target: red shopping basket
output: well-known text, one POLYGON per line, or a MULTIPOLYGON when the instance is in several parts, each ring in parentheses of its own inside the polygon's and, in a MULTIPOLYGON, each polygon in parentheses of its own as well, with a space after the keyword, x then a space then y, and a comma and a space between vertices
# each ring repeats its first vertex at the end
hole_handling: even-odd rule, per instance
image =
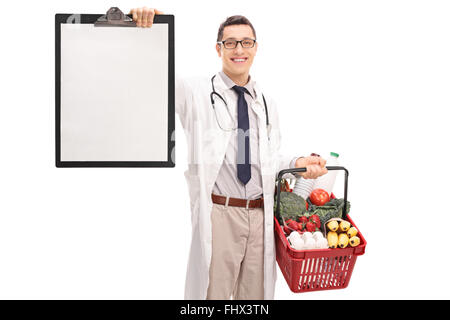
POLYGON ((282 176, 287 173, 301 172, 305 172, 307 168, 300 168, 281 170, 278 175, 278 183, 277 188, 275 226, 276 258, 279 267, 291 291, 297 293, 313 291, 347 288, 358 256, 364 254, 365 250, 366 242, 359 229, 350 217, 346 213, 347 195, 348 171, 343 167, 329 166, 328 170, 345 170, 344 205, 342 219, 349 221, 352 225, 358 229, 358 236, 360 239, 360 244, 355 247, 328 249, 296 250, 290 247, 289 243, 278 221, 280 205, 280 193, 282 176))

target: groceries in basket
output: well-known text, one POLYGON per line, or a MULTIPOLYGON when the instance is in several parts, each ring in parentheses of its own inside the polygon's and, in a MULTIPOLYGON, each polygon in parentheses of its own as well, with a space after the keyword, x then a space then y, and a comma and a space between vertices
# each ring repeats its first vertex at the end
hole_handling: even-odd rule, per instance
POLYGON ((327 239, 329 248, 345 248, 349 245, 352 247, 357 247, 360 243, 360 238, 356 235, 358 235, 358 230, 347 221, 337 218, 332 218, 326 223, 327 239))
MULTIPOLYGON (((329 248, 337 248, 338 238, 336 241, 336 246, 331 246, 329 238, 324 236, 327 230, 332 230, 325 227, 325 223, 334 218, 341 218, 344 204, 344 199, 332 199, 321 206, 310 204, 307 209, 306 204, 312 200, 308 199, 307 201, 291 192, 282 192, 280 195, 280 218, 279 222, 292 248, 296 250, 324 249, 329 248), (314 238, 309 236, 314 234, 314 238)), ((334 229, 337 237, 339 236, 338 232, 339 230, 344 234, 353 230, 348 222, 343 220, 342 226, 339 224, 335 225, 336 222, 332 222, 330 226, 334 229)), ((340 242, 342 248, 346 240, 342 237, 340 242)), ((346 210, 348 214, 350 208, 350 204, 347 200, 347 206, 346 210)), ((347 243, 349 243, 351 237, 349 237, 347 243)))
MULTIPOLYGON (((311 231, 313 227, 321 228, 326 222, 332 218, 342 218, 344 203, 344 198, 334 198, 322 205, 316 205, 312 203, 310 197, 306 200, 292 192, 282 191, 280 195, 279 222, 281 226, 286 226, 292 231, 300 229, 299 231, 311 231), (313 215, 316 220, 315 226, 307 223, 313 215), (291 228, 287 223, 291 219, 291 228)), ((348 213, 350 209, 350 202, 347 200, 346 212, 348 213)), ((274 204, 274 210, 276 210, 276 201, 274 204)), ((285 233, 287 231, 285 227, 284 229, 285 233)))
POLYGON ((275 199, 274 218, 276 261, 291 291, 295 293, 335 289, 342 289, 348 286, 358 257, 364 254, 367 243, 348 213, 350 205, 347 201, 348 179, 348 171, 344 167, 336 166, 327 167, 328 171, 337 170, 345 171, 344 184, 344 199, 336 199, 332 193, 328 194, 330 200, 312 203, 310 195, 314 189, 304 198, 294 192, 287 186, 282 191, 283 175, 287 173, 305 172, 306 168, 294 168, 282 170, 278 173, 275 199))
MULTIPOLYGON (((291 247, 297 250, 303 250, 331 248, 337 248, 339 242, 339 247, 343 248, 351 243, 356 244, 358 239, 354 239, 350 243, 350 237, 346 238, 337 233, 337 229, 332 232, 336 232, 336 241, 333 233, 331 233, 329 239, 327 233, 328 229, 324 226, 330 219, 343 217, 344 202, 343 198, 337 199, 331 191, 336 175, 334 174, 321 181, 321 185, 329 189, 316 188, 312 190, 307 190, 311 185, 305 186, 305 182, 309 180, 298 177, 293 189, 291 189, 286 179, 282 179, 282 188, 279 192, 279 210, 278 221, 288 240, 291 247), (312 233, 321 234, 323 240, 317 237, 309 239, 307 235, 312 233), (298 193, 306 194, 306 190, 308 195, 306 199, 298 193), (329 244, 337 242, 334 247, 329 244)), ((337 163, 337 153, 332 153, 332 157, 336 160, 333 164, 337 163)), ((350 209, 350 204, 347 200, 346 209, 347 214, 350 209)), ((275 200, 274 207, 274 211, 277 210, 275 200)), ((317 179, 312 181, 317 185, 317 179)))
POLYGON ((320 249, 324 249, 328 248, 328 242, 324 237, 321 231, 316 231, 313 233, 309 232, 305 232, 301 234, 297 231, 293 231, 287 238, 292 248, 296 250, 320 249))

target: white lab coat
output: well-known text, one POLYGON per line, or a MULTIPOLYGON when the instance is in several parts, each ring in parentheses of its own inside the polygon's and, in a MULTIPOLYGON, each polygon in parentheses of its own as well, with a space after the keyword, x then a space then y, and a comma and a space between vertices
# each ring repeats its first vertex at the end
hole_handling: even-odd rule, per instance
MULTIPOLYGON (((185 288, 185 299, 206 299, 209 277, 209 269, 212 252, 212 230, 210 217, 212 208, 211 193, 224 158, 227 147, 230 141, 231 131, 223 131, 218 125, 215 113, 210 100, 210 94, 212 90, 210 77, 203 78, 188 78, 184 79, 176 78, 176 112, 184 129, 187 141, 188 159, 188 169, 185 173, 189 191, 192 228, 192 236, 185 288)), ((259 86, 255 83, 256 98, 250 106, 257 115, 259 123, 260 156, 264 203, 264 299, 273 299, 276 279, 276 258, 274 240, 273 210, 275 179, 279 170, 288 168, 293 157, 284 157, 279 155, 280 137, 278 114, 275 103, 265 94, 271 128, 269 141, 266 124, 264 104, 259 86)), ((219 74, 217 74, 214 81, 216 91, 225 98, 231 110, 236 110, 237 101, 231 89, 227 89, 219 74)), ((222 102, 216 97, 216 110, 222 124, 231 120, 222 102)), ((226 128, 232 128, 231 124, 226 128)))

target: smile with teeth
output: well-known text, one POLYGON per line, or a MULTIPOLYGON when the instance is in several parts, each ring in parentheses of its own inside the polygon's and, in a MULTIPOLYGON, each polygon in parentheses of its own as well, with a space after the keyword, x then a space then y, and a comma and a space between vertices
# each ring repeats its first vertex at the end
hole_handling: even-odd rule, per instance
POLYGON ((246 58, 231 58, 231 60, 235 63, 243 63, 248 59, 246 58))

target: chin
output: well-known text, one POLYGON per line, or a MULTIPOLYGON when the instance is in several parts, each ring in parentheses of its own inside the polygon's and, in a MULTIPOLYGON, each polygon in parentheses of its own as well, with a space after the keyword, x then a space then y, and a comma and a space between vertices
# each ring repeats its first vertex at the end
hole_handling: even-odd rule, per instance
POLYGON ((246 69, 240 68, 230 68, 226 70, 228 71, 228 72, 234 75, 240 75, 244 74, 249 73, 249 69, 245 68, 246 69))

